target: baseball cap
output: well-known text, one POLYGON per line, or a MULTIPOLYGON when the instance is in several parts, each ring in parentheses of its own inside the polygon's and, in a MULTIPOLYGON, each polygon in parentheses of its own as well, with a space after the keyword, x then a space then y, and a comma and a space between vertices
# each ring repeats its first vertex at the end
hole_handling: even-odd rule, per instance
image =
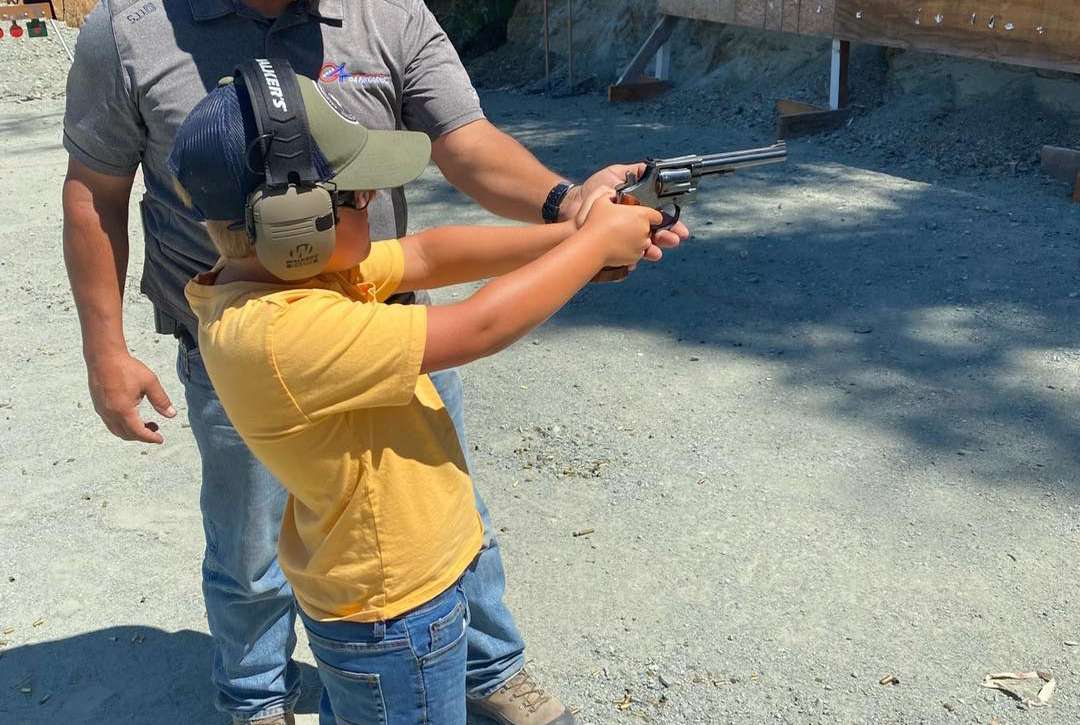
MULTIPOLYGON (((246 88, 225 77, 192 110, 177 130, 167 166, 190 196, 196 214, 202 219, 235 220, 244 218, 246 199, 265 179, 259 133, 246 88)), ((297 74, 296 78, 307 124, 311 156, 318 181, 331 183, 341 190, 392 189, 413 180, 422 173, 430 158, 431 141, 424 132, 369 130, 350 116, 311 79, 297 74)), ((275 59, 274 64, 279 67, 283 62, 275 59)))

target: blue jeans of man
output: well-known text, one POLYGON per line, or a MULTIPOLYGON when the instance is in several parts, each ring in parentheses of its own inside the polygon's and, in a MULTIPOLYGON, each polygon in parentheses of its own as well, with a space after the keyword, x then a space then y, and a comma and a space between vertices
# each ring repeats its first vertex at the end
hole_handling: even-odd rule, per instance
POLYGON ((371 623, 314 621, 300 611, 323 685, 320 707, 320 725, 466 725, 466 701, 465 694, 467 601, 460 586, 455 585, 430 601, 405 614, 390 620, 371 623))
MULTIPOLYGON (((189 419, 202 459, 201 505, 206 543, 203 565, 203 592, 214 649, 212 679, 217 689, 217 706, 240 721, 264 718, 292 710, 300 694, 300 671, 291 658, 296 643, 295 630, 296 607, 290 587, 277 563, 276 546, 287 494, 278 481, 252 455, 228 419, 213 388, 197 348, 181 342, 177 367, 185 391, 189 419)), ((505 577, 499 548, 486 506, 477 492, 476 502, 484 527, 484 543, 481 552, 460 581, 472 614, 467 634, 467 696, 482 699, 497 689, 524 666, 524 642, 504 601, 505 577)), ((467 461, 469 452, 464 433, 461 380, 453 369, 430 376, 454 422, 467 461)))

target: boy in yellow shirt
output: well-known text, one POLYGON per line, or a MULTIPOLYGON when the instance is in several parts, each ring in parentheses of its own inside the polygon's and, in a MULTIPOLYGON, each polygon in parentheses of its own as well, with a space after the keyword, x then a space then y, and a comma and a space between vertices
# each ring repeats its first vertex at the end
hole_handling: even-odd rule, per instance
POLYGON ((343 116, 309 79, 295 75, 284 60, 259 60, 246 63, 195 107, 177 133, 170 162, 180 190, 203 219, 222 258, 214 269, 189 282, 186 295, 199 320, 199 350, 227 413, 251 451, 278 477, 290 494, 279 539, 279 561, 294 590, 324 684, 321 723, 465 723, 465 629, 468 605, 456 583, 480 549, 482 532, 466 464, 451 420, 427 373, 473 361, 502 349, 551 316, 604 266, 633 265, 651 250, 650 230, 662 217, 652 209, 614 205, 609 189, 593 196, 575 222, 511 228, 436 228, 399 240, 370 242, 365 208, 378 189, 399 187, 423 172, 431 146, 423 133, 367 130, 343 116), (384 304, 392 293, 431 288, 497 276, 465 302, 443 306, 384 304))

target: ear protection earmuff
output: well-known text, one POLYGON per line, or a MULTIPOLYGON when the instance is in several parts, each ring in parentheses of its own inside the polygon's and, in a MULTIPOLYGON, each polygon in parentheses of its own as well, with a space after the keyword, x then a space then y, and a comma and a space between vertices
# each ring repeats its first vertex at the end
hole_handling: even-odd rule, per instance
POLYGON ((247 150, 249 165, 254 149, 260 150, 265 182, 248 196, 245 211, 245 225, 260 263, 275 276, 284 280, 302 280, 316 275, 324 270, 335 248, 337 211, 331 189, 320 182, 316 171, 308 122, 295 73, 288 61, 280 59, 257 59, 244 62, 235 72, 238 94, 249 99, 258 135, 247 150))

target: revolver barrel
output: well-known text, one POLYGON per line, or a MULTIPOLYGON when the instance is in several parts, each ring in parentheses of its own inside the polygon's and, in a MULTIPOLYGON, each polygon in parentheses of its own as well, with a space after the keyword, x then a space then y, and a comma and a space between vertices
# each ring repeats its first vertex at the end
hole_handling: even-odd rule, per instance
MULTIPOLYGON (((782 162, 787 158, 786 142, 780 141, 767 147, 701 156, 693 155, 663 159, 647 159, 641 179, 633 172, 628 172, 624 183, 615 188, 617 203, 649 206, 663 212, 663 221, 653 227, 653 232, 670 228, 680 219, 681 203, 695 196, 699 177, 707 175, 732 173, 740 169, 782 162), (674 209, 673 213, 666 210, 668 206, 674 209)), ((618 281, 629 275, 626 267, 616 268, 605 267, 593 281, 618 281)))
POLYGON ((646 162, 646 169, 641 179, 628 175, 627 182, 618 189, 622 200, 622 195, 631 196, 639 203, 659 208, 666 203, 674 203, 691 198, 697 190, 698 180, 703 176, 717 174, 729 174, 741 169, 782 162, 787 159, 787 147, 785 141, 781 141, 767 147, 701 156, 692 155, 663 159, 651 159, 646 162))
POLYGON ((782 162, 786 160, 787 156, 786 142, 781 141, 768 147, 702 156, 697 165, 699 169, 698 175, 730 173, 739 169, 782 162))

